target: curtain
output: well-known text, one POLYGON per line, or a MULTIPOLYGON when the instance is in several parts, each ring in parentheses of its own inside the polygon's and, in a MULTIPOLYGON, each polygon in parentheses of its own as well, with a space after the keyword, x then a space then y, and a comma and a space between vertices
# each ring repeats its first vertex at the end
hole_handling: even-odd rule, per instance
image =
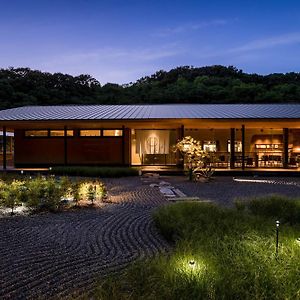
POLYGON ((170 134, 169 130, 136 130, 136 153, 141 155, 142 154, 169 154, 169 146, 170 134))

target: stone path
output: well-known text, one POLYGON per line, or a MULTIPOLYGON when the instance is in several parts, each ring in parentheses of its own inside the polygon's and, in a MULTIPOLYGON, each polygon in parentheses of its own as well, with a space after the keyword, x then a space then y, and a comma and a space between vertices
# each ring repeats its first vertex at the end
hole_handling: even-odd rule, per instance
POLYGON ((112 203, 108 203, 97 209, 85 209, 61 213, 30 216, 19 216, 0 219, 0 299, 42 299, 61 298, 86 291, 93 286, 97 277, 120 270, 138 258, 150 257, 160 252, 168 251, 168 246, 156 229, 151 218, 153 209, 166 203, 164 197, 156 190, 142 183, 139 178, 112 179, 106 182, 112 203))

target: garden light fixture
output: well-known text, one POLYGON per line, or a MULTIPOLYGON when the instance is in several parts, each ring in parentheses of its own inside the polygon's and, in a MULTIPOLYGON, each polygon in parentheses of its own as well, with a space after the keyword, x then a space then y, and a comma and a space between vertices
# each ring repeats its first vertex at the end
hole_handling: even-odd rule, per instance
POLYGON ((278 219, 276 222, 276 256, 278 256, 278 252, 279 240, 279 230, 280 222, 278 219))
POLYGON ((194 260, 190 260, 189 263, 190 267, 194 267, 195 265, 195 261, 194 260))

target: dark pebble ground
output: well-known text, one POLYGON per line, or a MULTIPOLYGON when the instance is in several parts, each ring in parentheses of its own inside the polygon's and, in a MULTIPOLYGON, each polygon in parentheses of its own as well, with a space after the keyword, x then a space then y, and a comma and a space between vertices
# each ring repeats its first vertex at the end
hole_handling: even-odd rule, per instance
MULTIPOLYGON (((92 209, 88 208, 52 214, 45 214, 26 216, 0 217, 0 299, 59 299, 78 294, 91 290, 97 279, 107 274, 121 270, 131 262, 139 258, 150 257, 158 253, 168 251, 169 247, 155 227, 151 217, 153 210, 158 207, 168 203, 156 188, 151 188, 148 182, 142 182, 140 178, 131 178, 111 179, 105 180, 110 195, 109 200, 113 203, 105 203, 102 207, 92 209)), ((197 196, 227 206, 232 204, 232 200, 236 197, 246 197, 274 193, 290 196, 300 196, 300 180, 296 178, 267 179, 275 182, 269 183, 243 183, 233 181, 232 177, 217 177, 210 183, 190 183, 183 177, 164 177, 159 180, 167 181, 189 196, 197 196)))
POLYGON ((196 196, 202 199, 209 200, 224 206, 232 206, 234 198, 244 198, 255 197, 270 194, 275 194, 284 195, 290 197, 298 197, 300 200, 300 178, 296 178, 288 177, 284 178, 260 177, 238 177, 235 179, 242 179, 259 181, 263 182, 238 182, 233 180, 233 177, 220 177, 216 176, 208 183, 199 182, 199 183, 190 182, 184 177, 170 177, 165 179, 178 188, 188 196, 196 196))

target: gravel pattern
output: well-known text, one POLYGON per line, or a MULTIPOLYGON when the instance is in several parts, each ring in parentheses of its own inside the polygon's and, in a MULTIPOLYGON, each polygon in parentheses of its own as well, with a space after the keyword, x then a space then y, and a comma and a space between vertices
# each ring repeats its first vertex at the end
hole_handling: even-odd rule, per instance
POLYGON ((300 178, 295 178, 289 177, 285 178, 243 177, 237 177, 243 179, 249 179, 249 182, 240 182, 234 181, 233 177, 225 176, 227 177, 216 177, 211 181, 207 183, 201 182, 190 182, 184 177, 175 177, 163 178, 178 188, 188 196, 194 197, 198 197, 201 199, 210 200, 224 206, 232 206, 234 198, 254 197, 269 194, 278 194, 290 197, 300 197, 300 178), (251 182, 252 180, 256 182, 251 182))
MULTIPOLYGON (((109 194, 110 203, 105 203, 99 208, 77 210, 53 214, 44 214, 28 216, 5 217, 0 219, 0 299, 60 299, 69 296, 79 295, 90 290, 98 279, 108 274, 122 270, 131 262, 141 258, 149 257, 169 250, 169 246, 155 228, 151 216, 154 209, 168 202, 158 189, 150 187, 152 180, 143 182, 140 178, 105 179, 109 194)), ((288 196, 300 196, 300 178, 266 178, 267 182, 235 182, 232 177, 217 177, 209 183, 193 182, 188 182, 185 177, 162 177, 155 181, 165 180, 169 182, 188 196, 197 196, 203 199, 210 200, 222 205, 230 206, 234 197, 248 197, 271 193, 282 194, 288 196)))
POLYGON ((108 187, 110 203, 103 204, 101 208, 83 209, 53 214, 45 214, 30 216, 24 216, 8 217, 0 219, 0 299, 57 299, 72 295, 80 295, 83 291, 87 291, 95 284, 95 280, 104 275, 120 270, 136 259, 153 256, 157 253, 168 251, 168 245, 160 235, 154 226, 151 216, 153 209, 167 202, 157 189, 150 188, 148 184, 143 184, 139 178, 124 178, 122 179, 112 179, 105 181, 108 187))

